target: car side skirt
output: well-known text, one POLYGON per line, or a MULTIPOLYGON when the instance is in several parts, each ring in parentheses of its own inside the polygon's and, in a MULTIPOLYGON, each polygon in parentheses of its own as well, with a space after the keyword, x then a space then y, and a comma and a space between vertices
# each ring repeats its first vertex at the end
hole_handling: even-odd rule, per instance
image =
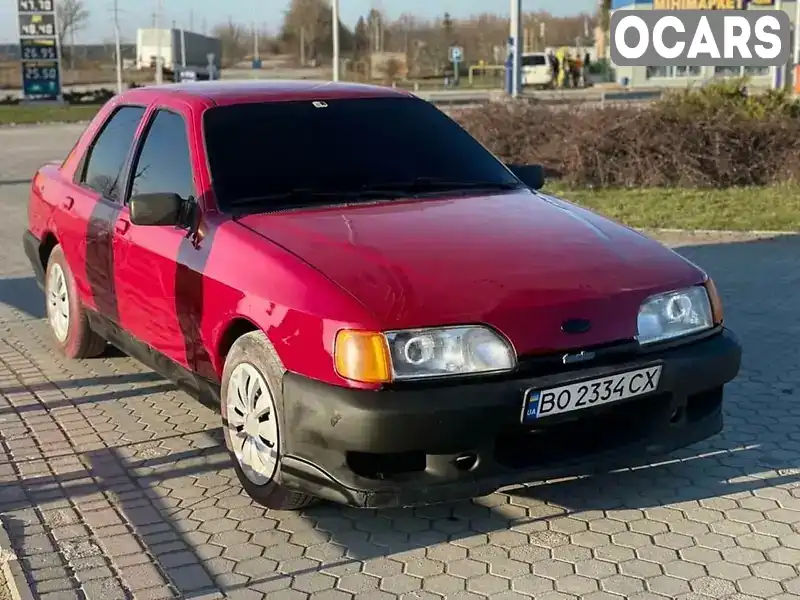
POLYGON ((216 407, 220 404, 220 384, 206 379, 191 371, 131 335, 111 320, 95 311, 86 309, 91 329, 104 338, 111 344, 148 367, 205 405, 216 407))

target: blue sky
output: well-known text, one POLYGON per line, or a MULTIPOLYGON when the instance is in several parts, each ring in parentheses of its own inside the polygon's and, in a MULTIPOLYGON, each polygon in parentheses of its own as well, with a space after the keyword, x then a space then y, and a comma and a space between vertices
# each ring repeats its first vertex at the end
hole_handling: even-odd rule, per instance
MULTIPOLYGON (((254 19, 270 30, 277 31, 281 24, 284 11, 288 5, 288 0, 242 0, 235 2, 224 2, 220 0, 164 0, 164 26, 169 26, 174 19, 178 26, 190 27, 190 14, 193 14, 194 30, 201 31, 204 20, 209 30, 215 23, 226 22, 229 18, 242 23, 251 23, 254 19)), ((379 8, 394 18, 402 12, 409 12, 422 17, 434 17, 448 11, 454 16, 465 16, 481 12, 494 12, 507 15, 509 11, 508 0, 440 0, 432 2, 428 0, 340 0, 341 21, 349 25, 354 24, 359 16, 367 13, 372 6, 379 8)), ((87 43, 101 43, 113 39, 112 12, 113 0, 84 0, 90 12, 90 18, 85 29, 76 35, 76 41, 87 43)), ((123 35, 127 41, 134 41, 136 28, 152 26, 152 14, 156 6, 156 0, 119 0, 123 35)), ((598 0, 523 0, 523 11, 546 10, 555 15, 563 16, 594 10, 598 0)), ((0 0, 0 42, 14 42, 17 37, 16 0, 0 0)))

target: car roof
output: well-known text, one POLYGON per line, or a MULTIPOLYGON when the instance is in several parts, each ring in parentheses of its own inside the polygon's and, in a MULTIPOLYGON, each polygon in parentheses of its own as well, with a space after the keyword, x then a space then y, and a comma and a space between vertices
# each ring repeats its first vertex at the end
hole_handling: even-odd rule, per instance
POLYGON ((319 100, 349 98, 401 97, 414 97, 410 92, 390 87, 349 82, 338 82, 319 80, 219 80, 215 81, 199 81, 138 87, 123 93, 127 98, 146 96, 150 101, 162 94, 177 95, 189 100, 197 100, 210 105, 223 105, 256 102, 273 102, 315 99, 319 100))

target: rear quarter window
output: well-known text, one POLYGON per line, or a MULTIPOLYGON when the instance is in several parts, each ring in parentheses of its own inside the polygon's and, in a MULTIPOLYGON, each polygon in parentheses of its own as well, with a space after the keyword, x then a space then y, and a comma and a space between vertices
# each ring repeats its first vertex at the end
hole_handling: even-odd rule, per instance
POLYGON ((542 55, 535 55, 531 56, 522 56, 522 66, 542 66, 547 64, 546 56, 542 55))

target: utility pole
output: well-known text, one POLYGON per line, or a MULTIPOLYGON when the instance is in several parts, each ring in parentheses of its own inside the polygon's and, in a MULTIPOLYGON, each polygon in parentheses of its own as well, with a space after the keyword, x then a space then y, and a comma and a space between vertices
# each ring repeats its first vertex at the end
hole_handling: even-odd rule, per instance
POLYGON ((190 9, 189 18, 189 31, 194 31, 194 13, 193 9, 190 9))
POLYGON ((305 48, 305 31, 304 26, 300 26, 300 63, 301 67, 306 67, 305 48))
POLYGON ((510 15, 510 39, 512 42, 512 70, 511 85, 513 97, 518 97, 520 92, 521 58, 521 8, 522 0, 511 0, 510 15))
POLYGON ((331 0, 333 28, 332 36, 333 50, 333 81, 339 81, 339 67, 340 59, 339 36, 339 0, 331 0))
POLYGON ((253 25, 254 51, 254 60, 255 62, 259 61, 259 36, 256 23, 254 20, 253 25))
MULTIPOLYGON (((794 67, 793 71, 795 78, 798 70, 798 65, 800 65, 800 0, 796 0, 795 5, 794 34, 794 44, 793 61, 794 67)), ((798 81, 794 79, 793 84, 796 90, 798 86, 798 81)))
POLYGON ((113 8, 114 12, 114 24, 115 46, 116 79, 117 87, 117 93, 121 94, 123 90, 122 75, 122 68, 121 45, 119 19, 119 11, 118 0, 114 0, 113 8))
POLYGON ((157 0, 156 19, 157 52, 156 61, 156 84, 160 86, 163 82, 162 39, 161 24, 162 4, 162 0, 157 0))
POLYGON ((185 31, 182 27, 180 30, 180 36, 181 58, 181 65, 183 70, 185 71, 187 66, 186 55, 186 46, 185 31))
MULTIPOLYGON (((780 66, 772 66, 771 69, 772 89, 777 89, 785 86, 785 79, 784 75, 785 71, 785 64, 780 66)), ((775 0, 774 8, 777 12, 783 10, 782 0, 775 0)))

